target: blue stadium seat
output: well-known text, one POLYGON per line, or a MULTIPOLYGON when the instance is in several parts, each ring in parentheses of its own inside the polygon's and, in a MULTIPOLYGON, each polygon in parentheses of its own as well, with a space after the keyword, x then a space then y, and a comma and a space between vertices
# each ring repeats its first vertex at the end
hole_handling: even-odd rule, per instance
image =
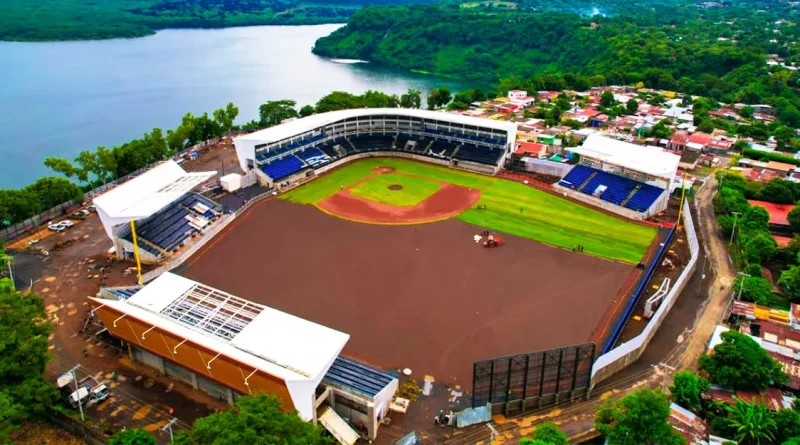
POLYGON ((606 188, 598 198, 616 205, 621 205, 627 200, 624 207, 640 212, 646 212, 665 190, 663 189, 628 178, 582 165, 576 165, 559 181, 559 185, 580 191, 585 194, 593 195, 600 185, 606 188), (581 189, 581 185, 586 183, 581 189))
POLYGON ((503 150, 470 144, 462 144, 456 152, 454 158, 456 159, 480 163, 490 165, 497 165, 497 163, 503 154, 503 150))
POLYGON ((300 159, 294 156, 289 156, 280 160, 272 161, 271 163, 261 166, 261 170, 274 180, 279 180, 296 173, 303 169, 304 165, 300 159))

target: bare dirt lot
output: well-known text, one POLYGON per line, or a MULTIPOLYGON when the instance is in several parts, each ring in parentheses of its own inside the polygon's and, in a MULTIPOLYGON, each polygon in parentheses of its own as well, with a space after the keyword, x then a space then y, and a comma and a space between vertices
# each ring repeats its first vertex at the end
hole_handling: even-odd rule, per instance
POLYGON ((361 224, 329 216, 313 207, 270 199, 253 207, 187 262, 183 275, 232 293, 351 334, 351 338, 344 352, 385 368, 411 368, 417 375, 430 374, 440 383, 471 386, 473 360, 587 342, 633 267, 503 234, 505 245, 495 249, 482 248, 471 238, 483 229, 453 220, 422 225, 388 226, 361 224))

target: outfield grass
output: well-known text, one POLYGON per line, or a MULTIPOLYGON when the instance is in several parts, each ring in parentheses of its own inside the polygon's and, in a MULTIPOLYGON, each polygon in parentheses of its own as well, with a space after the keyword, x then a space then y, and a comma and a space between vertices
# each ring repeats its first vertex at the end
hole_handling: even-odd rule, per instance
MULTIPOLYGON (((459 215, 457 219, 480 227, 525 237, 560 247, 571 248, 579 244, 584 246, 585 252, 599 257, 633 263, 640 262, 656 234, 656 229, 620 219, 527 186, 513 182, 433 165, 394 158, 371 158, 354 162, 287 193, 281 198, 304 204, 313 204, 368 176, 379 166, 395 167, 396 171, 481 190, 481 197, 476 206, 459 215)), ((395 193, 386 189, 386 194, 395 193)))
POLYGON ((352 195, 365 199, 399 207, 409 207, 417 205, 441 188, 439 184, 419 178, 395 173, 381 174, 351 188, 349 191, 352 195), (398 185, 402 186, 402 190, 390 190, 389 187, 393 185, 398 185))

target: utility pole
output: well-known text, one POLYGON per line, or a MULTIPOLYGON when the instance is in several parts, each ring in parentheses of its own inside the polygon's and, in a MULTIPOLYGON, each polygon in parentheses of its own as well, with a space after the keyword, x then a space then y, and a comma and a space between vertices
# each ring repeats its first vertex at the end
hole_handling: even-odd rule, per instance
POLYGON ((75 386, 75 391, 76 397, 78 401, 79 409, 82 421, 85 422, 85 418, 82 406, 82 402, 79 391, 78 381, 75 372, 75 370, 81 367, 81 365, 77 364, 67 372, 71 373, 75 386))
POLYGON ((170 443, 173 443, 173 433, 172 426, 178 419, 176 418, 172 418, 166 425, 161 428, 161 431, 167 431, 168 429, 170 436, 170 443))
POLYGON ((742 215, 741 214, 741 212, 732 212, 732 213, 734 216, 734 220, 733 229, 732 231, 730 243, 732 244, 734 240, 736 227, 738 216, 742 215))
POLYGON ((743 290, 744 278, 745 277, 750 277, 750 275, 742 272, 738 272, 737 274, 738 276, 742 276, 742 278, 740 282, 740 288, 736 299, 737 301, 741 300, 741 295, 743 290))

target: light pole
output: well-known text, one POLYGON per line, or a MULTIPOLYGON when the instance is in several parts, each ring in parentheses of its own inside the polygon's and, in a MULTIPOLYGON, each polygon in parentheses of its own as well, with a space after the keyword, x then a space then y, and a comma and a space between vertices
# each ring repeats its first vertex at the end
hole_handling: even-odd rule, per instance
POLYGON ((738 216, 742 215, 741 214, 741 212, 732 212, 732 213, 734 216, 734 221, 733 228, 731 236, 731 240, 730 243, 732 244, 734 240, 735 234, 735 232, 738 216))
POLYGON ((78 402, 79 408, 80 413, 82 421, 86 421, 82 407, 82 402, 81 395, 79 391, 78 381, 76 377, 75 370, 81 367, 79 363, 72 368, 67 372, 71 373, 73 380, 75 384, 75 394, 78 402))
POLYGON ((175 418, 172 418, 166 425, 161 428, 161 431, 167 431, 168 429, 170 436, 170 443, 174 442, 173 441, 173 434, 172 425, 179 419, 175 418))
POLYGON ((743 285, 745 280, 744 277, 750 277, 750 275, 746 273, 740 272, 737 273, 738 276, 742 276, 742 278, 740 282, 740 288, 736 299, 738 302, 741 298, 741 296, 743 289, 743 285))

